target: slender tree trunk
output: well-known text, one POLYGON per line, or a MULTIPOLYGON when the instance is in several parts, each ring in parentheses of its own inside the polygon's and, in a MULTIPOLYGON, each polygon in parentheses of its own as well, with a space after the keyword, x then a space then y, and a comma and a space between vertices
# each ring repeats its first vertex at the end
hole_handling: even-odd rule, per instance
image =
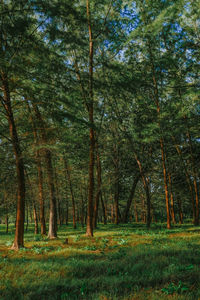
POLYGON ((88 205, 87 222, 86 235, 89 236, 93 236, 93 206, 94 184, 94 158, 95 144, 94 129, 93 108, 94 103, 93 102, 93 42, 92 29, 91 20, 90 5, 90 1, 86 0, 87 16, 88 21, 89 41, 89 99, 88 110, 89 114, 90 130, 90 140, 89 161, 89 186, 88 205))
POLYGON ((3 98, 3 105, 5 110, 9 125, 9 131, 12 142, 13 149, 15 157, 15 161, 17 174, 17 184, 18 188, 17 197, 17 207, 16 226, 15 237, 14 242, 12 246, 12 249, 18 250, 19 248, 24 246, 24 232, 25 198, 25 186, 24 165, 20 145, 16 128, 11 104, 10 94, 7 76, 3 73, 1 73, 2 84, 3 98))
POLYGON ((167 220, 167 228, 170 229, 171 227, 170 209, 169 198, 168 186, 167 181, 167 173, 165 157, 164 147, 163 138, 160 139, 161 152, 162 156, 163 172, 164 179, 165 193, 166 204, 167 220))
POLYGON ((93 227, 96 228, 97 228, 97 219, 98 215, 99 201, 100 198, 102 193, 101 192, 101 164, 100 157, 98 149, 98 145, 96 142, 96 147, 97 163, 97 191, 95 199, 94 213, 93 220, 93 227))
POLYGON ((102 193, 101 194, 101 202, 103 215, 104 225, 108 224, 107 223, 107 215, 105 205, 103 200, 102 193))
MULTIPOLYGON (((53 239, 57 237, 57 217, 56 202, 55 189, 53 173, 52 160, 51 152, 49 149, 45 148, 44 149, 43 148, 46 165, 47 171, 47 176, 49 189, 50 195, 50 208, 49 213, 50 211, 49 222, 49 227, 48 238, 53 239)), ((42 143, 45 144, 47 143, 47 139, 45 125, 40 112, 36 104, 32 103, 36 118, 37 119, 41 134, 42 143)))
POLYGON ((33 205, 33 211, 34 221, 35 229, 34 233, 37 234, 39 233, 38 228, 38 220, 37 211, 35 203, 33 205))
POLYGON ((66 171, 69 184, 71 196, 72 203, 73 219, 73 228, 76 229, 76 217, 75 202, 74 196, 72 183, 71 178, 70 170, 68 165, 67 162, 66 157, 65 159, 65 167, 66 171))
POLYGON ((193 216, 193 222, 195 225, 196 214, 196 210, 194 196, 193 188, 190 176, 187 170, 187 168, 185 164, 182 156, 182 152, 180 148, 176 142, 175 137, 172 137, 175 144, 174 145, 178 154, 183 168, 185 173, 187 183, 188 183, 189 190, 191 197, 192 206, 193 216))
MULTIPOLYGON (((35 159, 37 168, 38 180, 38 193, 40 208, 40 215, 41 233, 42 235, 46 235, 46 224, 45 220, 44 201, 43 182, 43 176, 41 158, 40 151, 37 149, 35 152, 35 159)), ((39 145, 39 141, 37 131, 35 124, 35 122, 33 118, 30 106, 28 100, 27 102, 27 106, 30 116, 32 125, 34 140, 36 147, 40 146, 39 145)))
POLYGON ((51 152, 48 150, 46 150, 45 159, 46 157, 47 171, 48 182, 50 194, 50 209, 49 224, 49 228, 48 237, 51 239, 53 239, 57 237, 57 217, 56 202, 55 189, 53 175, 52 160, 51 156, 51 152))
POLYGON ((115 184, 114 200, 114 204, 115 218, 114 222, 116 225, 119 224, 119 177, 118 173, 116 173, 115 180, 116 181, 115 184))
POLYGON ((57 204, 58 208, 57 206, 58 216, 58 222, 61 227, 62 223, 62 212, 60 200, 59 195, 59 191, 58 182, 56 168, 54 165, 54 172, 55 184, 56 196, 57 200, 57 204))
POLYGON ((26 204, 26 227, 25 231, 27 232, 28 231, 29 219, 29 208, 27 202, 26 204))
POLYGON ((68 206, 68 201, 66 201, 66 207, 65 220, 65 224, 68 225, 68 213, 69 215, 68 209, 69 211, 68 206))
POLYGON ((164 182, 165 196, 166 207, 167 219, 167 228, 170 229, 171 227, 170 208, 169 200, 169 196, 167 180, 167 176, 166 159, 166 155, 164 147, 164 141, 163 137, 162 128, 160 121, 160 112, 159 95, 158 86, 156 76, 154 63, 154 59, 152 54, 151 45, 151 41, 149 40, 148 44, 151 63, 152 76, 154 88, 154 97, 157 109, 158 123, 160 131, 160 145, 162 161, 163 171, 164 182))
POLYGON ((84 203, 83 199, 82 186, 81 188, 81 227, 84 228, 84 203))
POLYGON ((37 162, 38 181, 38 191, 40 207, 40 217, 41 231, 41 235, 46 235, 46 225, 45 218, 44 201, 43 183, 43 175, 41 163, 41 159, 42 158, 38 157, 39 158, 37 162))
POLYGON ((193 154, 194 151, 193 150, 192 141, 190 133, 189 128, 187 121, 187 117, 186 116, 184 117, 187 128, 187 135, 189 143, 190 151, 191 160, 192 166, 192 172, 193 180, 195 195, 195 207, 196 205, 195 214, 195 219, 194 224, 195 226, 199 225, 199 200, 197 184, 197 174, 196 170, 194 157, 193 154))
POLYGON ((151 220, 151 202, 150 198, 149 185, 147 181, 147 179, 144 173, 141 163, 136 154, 135 152, 135 158, 139 168, 141 177, 142 179, 143 184, 146 195, 147 207, 147 228, 150 228, 151 220))
POLYGON ((68 181, 67 177, 66 166, 65 162, 65 158, 62 158, 64 165, 64 170, 65 186, 65 208, 66 206, 65 210, 66 208, 65 215, 65 224, 68 225, 69 215, 69 208, 68 197, 67 186, 68 188, 67 181, 68 181))
POLYGON ((182 204, 181 199, 182 198, 178 197, 178 201, 179 215, 179 224, 183 224, 183 219, 182 204))
POLYGON ((111 207, 111 217, 112 223, 115 223, 115 214, 114 205, 112 202, 111 207))
POLYGON ((137 175, 135 179, 134 177, 134 179, 131 190, 129 196, 128 200, 126 204, 126 207, 123 214, 123 222, 126 223, 128 222, 128 216, 130 209, 133 199, 137 184, 139 180, 140 176, 139 174, 138 177, 137 175))
POLYGON ((113 148, 114 152, 113 158, 114 166, 114 213, 115 219, 114 223, 117 224, 119 224, 119 193, 120 189, 119 176, 119 149, 117 144, 114 144, 113 148))
POLYGON ((173 195, 172 186, 171 174, 169 172, 168 176, 169 180, 170 194, 171 204, 170 202, 171 206, 171 216, 173 224, 176 224, 175 216, 174 203, 174 199, 173 195))
POLYGON ((138 223, 139 222, 138 213, 136 199, 134 202, 134 211, 135 221, 138 223))
POLYGON ((8 233, 9 225, 9 218, 7 213, 6 215, 5 221, 6 227, 6 233, 8 233))

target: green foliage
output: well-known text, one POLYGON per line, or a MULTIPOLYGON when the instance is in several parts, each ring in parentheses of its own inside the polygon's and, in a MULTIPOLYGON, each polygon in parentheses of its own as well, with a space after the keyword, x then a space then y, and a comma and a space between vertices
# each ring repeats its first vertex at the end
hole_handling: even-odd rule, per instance
MULTIPOLYGON (((110 224, 106 226, 100 225, 95 234, 96 238, 91 240, 86 237, 84 232, 73 230, 72 224, 60 227, 57 240, 47 241, 35 241, 33 231, 25 232, 26 247, 17 252, 9 250, 5 246, 11 234, 5 235, 0 234, 0 274, 1 278, 0 293, 1 299, 32 299, 36 298, 47 299, 89 299, 127 299, 135 297, 139 299, 162 300, 170 299, 177 300, 181 299, 197 300, 200 295, 199 290, 200 275, 199 268, 200 259, 199 242, 199 231, 194 231, 191 224, 176 227, 169 233, 165 228, 164 224, 153 224, 153 228, 148 231, 145 230, 145 225, 133 224, 115 226, 110 224), (70 237, 70 244, 66 245, 64 243, 66 236, 70 237), (72 240, 74 236, 79 237, 78 241, 72 240), (128 244, 118 245, 122 240, 128 244)), ((4 231, 4 226, 0 224, 0 232, 4 231)))
POLYGON ((162 289, 162 292, 168 295, 174 294, 175 293, 182 294, 188 291, 188 287, 181 282, 183 281, 179 281, 178 285, 175 285, 173 282, 168 285, 167 287, 162 289))

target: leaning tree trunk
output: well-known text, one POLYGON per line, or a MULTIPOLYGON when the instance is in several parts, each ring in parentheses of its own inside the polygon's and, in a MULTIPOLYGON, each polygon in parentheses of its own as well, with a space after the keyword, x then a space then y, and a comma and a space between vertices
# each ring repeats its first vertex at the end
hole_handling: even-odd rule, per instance
POLYGON ((134 196, 137 184, 139 180, 140 176, 141 175, 137 175, 135 179, 134 177, 134 179, 131 190, 129 196, 128 201, 127 201, 125 209, 123 215, 123 222, 126 223, 128 222, 128 217, 130 209, 134 196))
POLYGON ((24 246, 24 228, 25 206, 25 186, 24 165, 21 150, 15 123, 11 103, 10 94, 7 76, 3 73, 1 73, 2 84, 3 96, 2 103, 5 110, 8 121, 9 127, 9 131, 12 142, 13 149, 15 157, 15 161, 17 174, 17 206, 16 225, 15 238, 13 243, 12 248, 17 250, 24 246))

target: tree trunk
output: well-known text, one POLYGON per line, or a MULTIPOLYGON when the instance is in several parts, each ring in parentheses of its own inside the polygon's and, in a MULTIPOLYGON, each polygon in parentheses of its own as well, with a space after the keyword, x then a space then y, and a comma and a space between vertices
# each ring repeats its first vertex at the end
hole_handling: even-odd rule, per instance
POLYGON ((139 218, 138 217, 137 204, 135 199, 134 204, 134 212, 135 220, 138 224, 139 218))
POLYGON ((134 177, 134 179, 131 190, 129 196, 126 206, 126 207, 123 214, 123 222, 126 223, 128 222, 128 217, 130 209, 134 195, 138 181, 139 181, 140 175, 137 175, 135 179, 134 177))
POLYGON ((68 212, 69 214, 68 209, 68 201, 66 201, 66 207, 65 220, 65 224, 68 225, 68 212))
POLYGON ((182 198, 178 197, 178 201, 179 213, 179 224, 183 224, 183 219, 182 204, 181 199, 182 198))
POLYGON ((174 145, 178 154, 182 165, 185 173, 187 183, 188 183, 189 190, 191 197, 192 206, 193 216, 193 224, 195 224, 196 214, 196 209, 195 204, 194 195, 191 179, 189 174, 187 170, 187 168, 185 164, 182 156, 182 152, 181 149, 176 142, 174 135, 173 137, 172 137, 175 144, 174 145))
POLYGON ((103 200, 102 193, 101 194, 101 202, 103 215, 104 225, 108 224, 107 223, 107 215, 105 205, 103 200))
POLYGON ((149 39, 148 44, 151 63, 152 76, 154 88, 154 97, 157 109, 158 123, 160 131, 160 145, 162 161, 163 171, 164 182, 165 196, 166 209, 167 217, 167 228, 170 229, 171 227, 170 211, 169 202, 169 196, 167 180, 167 175, 166 160, 166 155, 164 147, 164 141, 163 137, 162 128, 160 121, 160 109, 159 98, 159 94, 156 76, 154 63, 154 59, 152 53, 151 46, 151 42, 149 39))
POLYGON ((49 224, 49 228, 48 237, 51 239, 53 239, 57 237, 57 215, 56 204, 55 189, 53 177, 53 172, 52 163, 51 152, 48 150, 46 150, 45 153, 46 162, 47 166, 47 172, 48 182, 50 193, 50 209, 49 224))
POLYGON ((62 214, 61 203, 59 197, 59 191, 58 182, 56 168, 54 165, 54 171, 55 169, 54 173, 55 183, 56 196, 57 200, 57 204, 58 208, 57 206, 58 216, 58 222, 61 227, 62 223, 62 214))
MULTIPOLYGON (((41 159, 40 150, 37 149, 35 152, 35 160, 37 168, 38 180, 38 195, 40 207, 40 215, 41 233, 42 235, 46 235, 46 224, 45 220, 44 203, 43 181, 43 176, 41 159)), ((39 145, 39 140, 36 127, 35 124, 35 122, 32 115, 30 106, 28 100, 27 102, 27 106, 30 116, 32 125, 34 140, 36 147, 40 146, 39 145)))
POLYGON ((143 170, 141 163, 136 154, 135 152, 134 154, 135 158, 139 168, 141 177, 142 179, 143 184, 146 195, 147 207, 147 219, 146 217, 147 223, 147 228, 150 228, 151 220, 151 202, 150 198, 149 185, 146 177, 143 170))
POLYGON ((10 94, 7 76, 3 73, 1 73, 2 84, 3 96, 3 105, 5 110, 9 125, 9 131, 12 142, 13 149, 15 157, 15 161, 17 174, 17 207, 16 226, 15 237, 14 242, 11 248, 17 250, 21 247, 24 247, 24 228, 25 206, 25 186, 24 165, 20 145, 16 128, 11 104, 10 94))
POLYGON ((82 186, 81 188, 81 227, 84 228, 84 203, 83 199, 82 186))
POLYGON ((199 225, 199 200, 197 184, 197 170, 196 172, 195 162, 193 154, 194 151, 193 150, 192 141, 190 133, 189 128, 187 121, 187 117, 185 115, 184 117, 187 128, 187 135, 189 143, 190 151, 191 160, 192 166, 192 172, 193 182, 195 194, 195 218, 194 225, 197 226, 199 225))
POLYGON ((96 146, 97 162, 97 191, 95 201, 94 211, 93 222, 93 227, 96 228, 97 228, 98 209, 99 207, 99 200, 101 196, 102 192, 101 194, 101 164, 100 157, 98 149, 98 146, 96 142, 96 146))
POLYGON ((166 205, 167 221, 167 229, 170 229, 171 227, 170 209, 169 198, 168 187, 167 180, 167 176, 166 163, 165 158, 164 145, 162 137, 160 140, 161 152, 162 156, 163 172, 164 179, 165 195, 166 205))
POLYGON ((36 155, 36 160, 38 157, 37 163, 38 181, 38 191, 40 207, 40 217, 41 231, 41 235, 46 235, 46 226, 45 217, 44 204, 44 200, 43 183, 43 175, 41 163, 41 157, 36 155))
POLYGON ((72 203, 73 219, 73 228, 76 229, 76 217, 75 202, 74 196, 72 183, 71 178, 70 170, 68 165, 67 162, 66 157, 64 163, 65 163, 65 167, 66 171, 69 184, 71 196, 72 203))
POLYGON ((35 229, 34 233, 37 234, 39 233, 38 228, 38 222, 37 211, 35 203, 33 205, 33 211, 34 221, 35 229))
POLYGON ((6 227, 6 233, 8 233, 9 225, 9 218, 7 213, 6 215, 5 221, 6 227))
MULTIPOLYGON (((55 188, 53 175, 52 158, 50 149, 44 148, 44 150, 43 148, 46 165, 47 171, 47 176, 49 189, 50 195, 50 208, 49 213, 50 211, 49 222, 49 227, 48 238, 53 239, 57 237, 57 216, 56 203, 55 188)), ((45 147, 47 142, 47 138, 45 125, 40 112, 36 104, 32 103, 36 118, 37 119, 41 134, 42 143, 43 143, 45 147)))
POLYGON ((87 222, 86 235, 89 236, 93 236, 93 205, 94 183, 94 156, 95 146, 94 129, 93 108, 94 103, 93 102, 93 44, 92 27, 91 22, 90 5, 90 1, 86 0, 87 16, 88 21, 89 41, 89 99, 88 108, 90 127, 90 140, 89 161, 89 186, 88 203, 87 222))
POLYGON ((29 219, 29 208, 26 200, 26 227, 25 231, 27 232, 28 231, 29 219))
POLYGON ((171 204, 170 202, 171 206, 171 216, 173 224, 176 224, 175 216, 174 205, 174 199, 173 195, 172 186, 171 174, 169 172, 168 176, 169 180, 170 194, 171 204))

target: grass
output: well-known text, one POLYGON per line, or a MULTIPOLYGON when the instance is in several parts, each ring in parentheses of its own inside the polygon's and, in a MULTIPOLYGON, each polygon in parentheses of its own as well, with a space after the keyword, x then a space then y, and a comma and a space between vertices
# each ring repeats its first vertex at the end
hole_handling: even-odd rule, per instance
POLYGON ((10 227, 8 235, 6 234, 4 225, 0 225, 0 299, 59 299, 64 300, 83 299, 108 300, 112 299, 157 300, 168 299, 179 300, 186 299, 190 300, 200 299, 200 227, 194 227, 190 224, 175 226, 170 230, 165 229, 165 224, 153 224, 151 230, 146 230, 145 225, 133 223, 126 225, 101 225, 95 232, 94 238, 85 237, 85 231, 80 228, 75 230, 70 226, 63 226, 59 228, 58 239, 50 241, 40 235, 34 236, 32 226, 25 235, 25 248, 17 252, 10 250, 14 235, 14 228, 10 227), (69 240, 69 245, 63 244, 67 236, 69 240))

